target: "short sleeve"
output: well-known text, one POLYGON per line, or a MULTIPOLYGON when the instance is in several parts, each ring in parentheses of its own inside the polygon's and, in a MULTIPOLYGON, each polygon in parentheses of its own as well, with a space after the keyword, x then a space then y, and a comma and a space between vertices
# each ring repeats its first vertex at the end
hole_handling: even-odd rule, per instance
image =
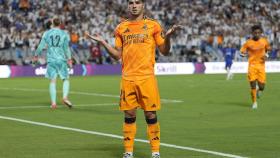
POLYGON ((123 45, 121 35, 119 28, 118 26, 115 30, 115 34, 114 32, 115 38, 115 47, 118 48, 122 48, 123 45))
POLYGON ((164 33, 159 23, 155 23, 154 28, 154 38, 157 45, 162 45, 164 42, 164 33))
POLYGON ((247 52, 247 46, 248 48, 247 44, 248 45, 246 41, 245 45, 244 43, 240 50, 241 53, 244 54, 247 52))

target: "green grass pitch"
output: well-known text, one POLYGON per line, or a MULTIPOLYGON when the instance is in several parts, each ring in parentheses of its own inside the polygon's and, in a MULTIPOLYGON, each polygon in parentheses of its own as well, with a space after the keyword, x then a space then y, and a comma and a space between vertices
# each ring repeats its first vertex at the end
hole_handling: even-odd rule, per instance
MULTIPOLYGON (((157 113, 161 124, 161 142, 165 143, 161 148, 161 158, 204 158, 235 157, 266 158, 280 158, 280 79, 280 74, 268 74, 266 88, 262 96, 258 101, 258 109, 252 111, 249 87, 245 74, 236 74, 233 80, 225 81, 225 75, 195 75, 157 76, 162 101, 162 109, 157 113)), ((22 78, 0 79, 0 158, 121 158, 123 150, 122 141, 122 130, 123 114, 118 109, 118 101, 120 76, 94 76, 92 77, 71 77, 71 87, 70 100, 77 106, 70 110, 63 106, 60 102, 62 81, 58 81, 58 92, 59 108, 53 111, 49 107, 48 80, 44 78, 22 78)), ((147 139, 145 123, 142 110, 138 110, 137 125, 137 139, 134 152, 135 158, 149 158, 151 154, 149 144, 141 141, 147 139)))

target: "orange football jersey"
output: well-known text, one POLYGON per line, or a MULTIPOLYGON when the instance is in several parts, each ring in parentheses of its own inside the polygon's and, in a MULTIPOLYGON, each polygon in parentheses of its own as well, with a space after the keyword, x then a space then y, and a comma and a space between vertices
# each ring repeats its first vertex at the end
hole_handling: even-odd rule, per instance
POLYGON ((154 75, 155 54, 156 46, 164 44, 164 39, 162 29, 160 25, 157 21, 150 19, 145 18, 138 21, 129 21, 127 20, 119 24, 115 31, 115 47, 122 49, 122 58, 121 56, 122 64, 122 75, 124 79, 129 80, 139 80, 147 78, 154 75))
POLYGON ((244 44, 240 50, 241 53, 246 54, 244 53, 248 52, 249 59, 249 65, 255 64, 255 65, 259 64, 264 65, 265 61, 265 58, 264 58, 266 51, 270 49, 270 45, 266 38, 261 38, 257 41, 256 41, 252 39, 247 40, 245 44, 244 44))

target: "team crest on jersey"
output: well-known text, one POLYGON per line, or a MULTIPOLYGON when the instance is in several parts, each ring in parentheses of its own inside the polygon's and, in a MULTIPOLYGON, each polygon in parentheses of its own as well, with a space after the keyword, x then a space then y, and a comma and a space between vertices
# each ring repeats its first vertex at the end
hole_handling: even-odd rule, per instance
POLYGON ((161 31, 161 37, 164 38, 165 38, 165 35, 163 31, 161 31))
POLYGON ((131 31, 127 28, 123 33, 127 33, 131 31))
POLYGON ((147 30, 148 29, 147 24, 143 24, 145 25, 141 28, 144 30, 147 30))

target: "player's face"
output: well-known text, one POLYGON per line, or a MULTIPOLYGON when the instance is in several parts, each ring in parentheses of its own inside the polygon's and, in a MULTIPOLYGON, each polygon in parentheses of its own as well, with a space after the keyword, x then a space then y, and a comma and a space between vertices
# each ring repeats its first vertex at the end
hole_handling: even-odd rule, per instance
POLYGON ((131 15, 136 16, 137 16, 143 13, 144 7, 144 3, 140 0, 129 0, 128 3, 128 9, 131 15))
POLYGON ((261 36, 262 34, 262 30, 258 29, 257 29, 252 32, 253 38, 254 40, 258 40, 261 36))

